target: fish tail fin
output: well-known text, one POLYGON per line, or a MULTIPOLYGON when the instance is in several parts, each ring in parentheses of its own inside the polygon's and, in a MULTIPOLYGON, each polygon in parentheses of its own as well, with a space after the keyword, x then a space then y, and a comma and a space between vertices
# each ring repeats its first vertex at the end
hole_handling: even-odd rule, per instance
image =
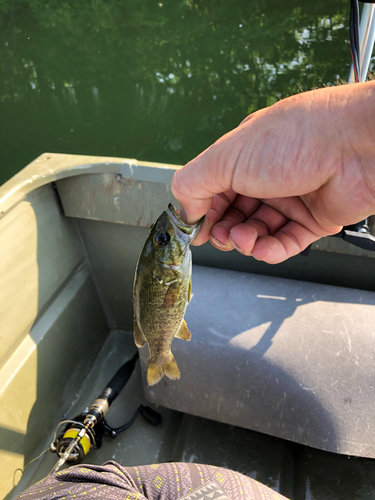
POLYGON ((172 352, 169 352, 166 358, 159 362, 155 362, 154 358, 150 359, 148 364, 147 379, 149 386, 154 385, 159 382, 164 375, 173 380, 180 379, 180 372, 172 352))

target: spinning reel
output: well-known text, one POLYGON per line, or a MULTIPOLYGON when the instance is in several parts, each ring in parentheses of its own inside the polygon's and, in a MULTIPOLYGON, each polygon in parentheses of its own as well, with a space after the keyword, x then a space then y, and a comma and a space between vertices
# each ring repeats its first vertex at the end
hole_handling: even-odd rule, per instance
POLYGON ((104 418, 111 404, 121 391, 128 381, 133 371, 139 356, 138 351, 134 356, 123 365, 116 373, 101 394, 90 407, 86 408, 83 412, 71 420, 63 420, 57 425, 53 440, 50 446, 50 450, 57 453, 60 458, 51 473, 55 473, 67 462, 72 465, 80 463, 92 448, 99 449, 102 445, 103 438, 105 434, 115 439, 119 434, 132 425, 138 416, 140 414, 153 425, 158 425, 161 421, 161 415, 152 409, 146 406, 140 405, 130 420, 125 424, 118 428, 113 428, 108 425, 104 418))

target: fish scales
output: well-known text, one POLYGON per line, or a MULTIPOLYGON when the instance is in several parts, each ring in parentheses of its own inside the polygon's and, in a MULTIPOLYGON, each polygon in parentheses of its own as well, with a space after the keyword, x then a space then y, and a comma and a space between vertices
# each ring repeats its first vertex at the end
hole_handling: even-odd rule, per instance
POLYGON ((149 385, 154 385, 165 375, 172 379, 180 379, 180 373, 171 351, 172 340, 175 336, 189 341, 191 336, 183 317, 190 298, 191 284, 191 253, 189 246, 201 227, 203 219, 197 223, 192 225, 185 224, 179 217, 173 206, 169 205, 168 210, 163 212, 151 229, 138 261, 134 284, 133 304, 134 308, 134 338, 137 346, 142 347, 146 341, 149 349, 149 359, 147 377, 149 385))
POLYGON ((177 272, 173 272, 173 275, 163 276, 155 276, 151 273, 146 274, 139 280, 139 286, 140 324, 144 325, 148 331, 148 336, 152 341, 149 346, 151 357, 162 353, 165 348, 165 339, 163 335, 167 335, 172 340, 182 321, 181 311, 185 312, 190 276, 181 278, 177 272), (174 307, 166 307, 165 302, 169 299, 174 302, 174 307), (170 289, 176 284, 181 284, 177 289, 172 296, 170 289), (156 315, 154 311, 159 311, 156 315), (181 314, 176 314, 177 310, 181 314))

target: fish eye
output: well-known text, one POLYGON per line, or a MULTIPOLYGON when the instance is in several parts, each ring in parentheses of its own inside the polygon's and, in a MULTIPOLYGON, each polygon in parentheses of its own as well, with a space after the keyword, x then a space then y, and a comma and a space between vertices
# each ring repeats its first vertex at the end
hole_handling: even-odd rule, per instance
POLYGON ((165 246, 170 241, 170 237, 169 233, 161 233, 155 238, 158 246, 161 247, 165 246))

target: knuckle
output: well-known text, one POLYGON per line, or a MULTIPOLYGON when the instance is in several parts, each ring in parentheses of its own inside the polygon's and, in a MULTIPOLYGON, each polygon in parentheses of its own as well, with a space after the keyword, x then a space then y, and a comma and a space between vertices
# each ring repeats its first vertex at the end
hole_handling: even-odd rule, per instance
POLYGON ((182 177, 181 172, 180 170, 177 170, 174 174, 172 178, 171 185, 171 189, 174 196, 178 199, 184 196, 184 185, 182 181, 182 177))

